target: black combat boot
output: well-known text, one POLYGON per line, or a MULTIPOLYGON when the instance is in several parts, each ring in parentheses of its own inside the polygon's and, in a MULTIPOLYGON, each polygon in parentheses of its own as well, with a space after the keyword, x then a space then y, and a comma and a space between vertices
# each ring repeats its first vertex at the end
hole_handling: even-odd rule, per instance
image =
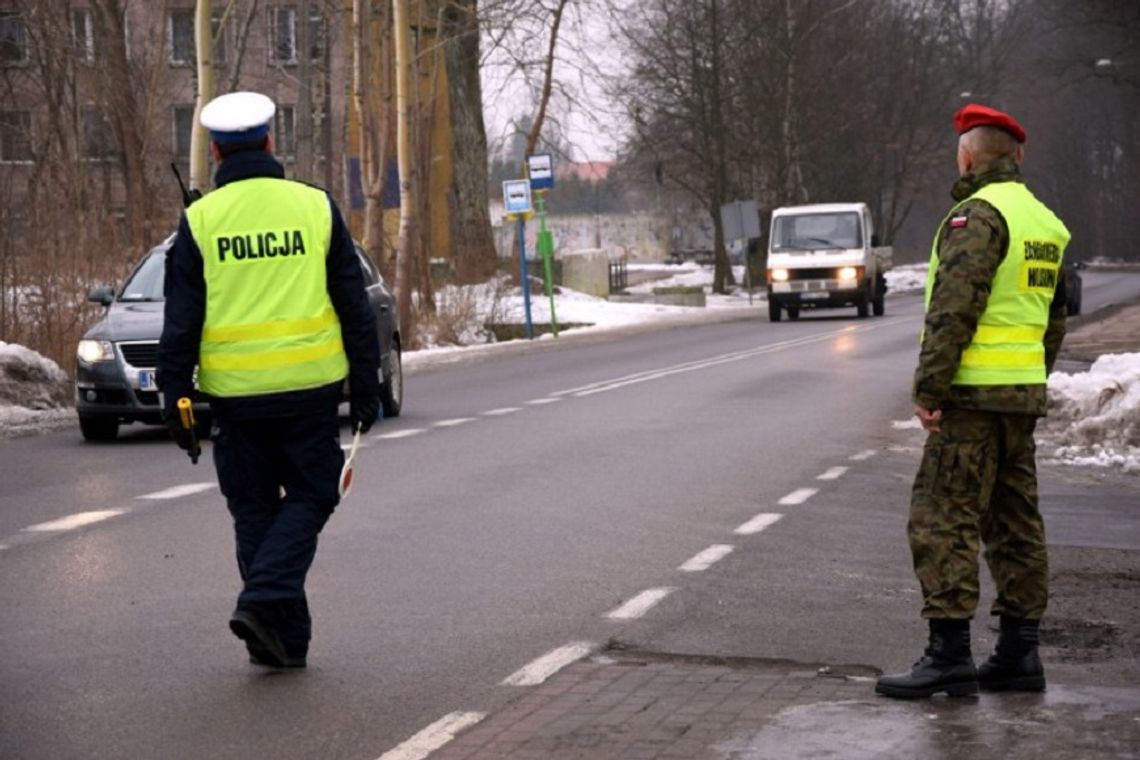
POLYGON ((963 696, 976 694, 979 689, 977 673, 971 656, 969 620, 934 619, 929 621, 930 629, 930 640, 922 658, 907 672, 880 676, 876 681, 875 693, 898 698, 925 698, 944 691, 948 696, 963 696))
POLYGON ((1002 616, 1000 634, 994 653, 978 669, 978 678, 980 689, 988 691, 1044 691, 1046 684, 1043 668, 1038 652, 1039 638, 1039 621, 1002 616))

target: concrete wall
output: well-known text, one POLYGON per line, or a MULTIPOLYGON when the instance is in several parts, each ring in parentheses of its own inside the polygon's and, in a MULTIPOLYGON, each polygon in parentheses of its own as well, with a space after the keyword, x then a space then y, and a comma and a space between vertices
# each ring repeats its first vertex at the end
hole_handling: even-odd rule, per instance
POLYGON ((567 288, 598 297, 607 297, 609 293, 609 265, 610 257, 606 251, 599 249, 584 249, 561 254, 562 266, 562 284, 567 288))

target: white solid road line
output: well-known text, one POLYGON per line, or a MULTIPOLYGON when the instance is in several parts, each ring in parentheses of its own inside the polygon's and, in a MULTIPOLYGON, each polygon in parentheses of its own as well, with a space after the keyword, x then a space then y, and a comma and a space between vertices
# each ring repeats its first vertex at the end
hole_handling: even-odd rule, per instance
POLYGON ((163 490, 136 497, 137 499, 160 500, 172 499, 190 495, 208 490, 214 488, 217 484, 213 482, 194 483, 171 487, 163 490))
POLYGON ((781 505, 796 505, 804 503, 818 492, 818 489, 812 488, 800 488, 781 498, 777 503, 781 505))
POLYGON ((853 461, 863 461, 873 457, 876 453, 876 451, 872 449, 862 451, 850 456, 849 459, 853 461))
POLYGON ((755 534, 774 524, 784 516, 778 513, 760 513, 734 530, 734 534, 747 535, 755 534))
POLYGON ((546 397, 544 398, 535 399, 524 402, 528 405, 536 406, 556 403, 562 400, 560 397, 546 397))
POLYGON ((521 686, 539 685, 566 666, 575 662, 590 654, 596 646, 590 642, 573 642, 548 652, 512 674, 502 681, 502 685, 521 686))
POLYGON ((414 436, 426 432, 426 430, 421 428, 410 428, 401 430, 375 436, 378 439, 391 440, 404 438, 414 436))
POLYGON ((703 571, 733 551, 734 546, 725 544, 715 544, 700 552, 678 567, 678 570, 685 572, 698 572, 703 571))
POLYGON ((647 589, 624 603, 614 610, 606 614, 607 618, 617 620, 627 620, 640 618, 655 605, 671 593, 674 589, 669 587, 647 589))
POLYGON ((501 416, 511 414, 520 411, 522 407, 502 407, 482 412, 482 416, 501 416))
POLYGON ((476 420, 476 418, 470 417, 464 417, 460 418, 456 418, 438 421, 432 424, 435 427, 446 428, 459 426, 476 420))
POLYGON ((69 530, 102 521, 127 512, 123 509, 111 509, 109 510, 90 511, 75 514, 55 520, 37 524, 24 528, 24 532, 48 532, 69 530))
POLYGON ((453 712, 425 728, 404 742, 380 756, 379 760, 422 760, 454 739, 459 732, 476 724, 486 717, 486 713, 472 712, 453 712))
POLYGON ((817 480, 836 480, 847 472, 849 468, 844 466, 837 466, 829 469, 825 472, 816 477, 817 480))

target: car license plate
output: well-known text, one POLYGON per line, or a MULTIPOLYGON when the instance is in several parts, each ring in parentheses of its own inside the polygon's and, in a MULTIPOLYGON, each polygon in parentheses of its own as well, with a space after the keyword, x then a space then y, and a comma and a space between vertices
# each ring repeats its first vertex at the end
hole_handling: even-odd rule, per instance
POLYGON ((830 295, 827 291, 821 292, 807 292, 801 293, 801 299, 808 300, 827 299, 830 295))
POLYGON ((153 391, 158 389, 155 381, 155 372, 152 370, 140 370, 138 374, 138 385, 140 390, 145 391, 153 391))

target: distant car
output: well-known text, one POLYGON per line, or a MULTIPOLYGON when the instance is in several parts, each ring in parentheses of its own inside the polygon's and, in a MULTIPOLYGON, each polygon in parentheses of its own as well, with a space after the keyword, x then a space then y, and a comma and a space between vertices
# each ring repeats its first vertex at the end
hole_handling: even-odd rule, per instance
MULTIPOLYGON (((173 235, 144 255, 117 294, 109 285, 93 289, 87 299, 105 306, 104 317, 87 331, 77 348, 76 405, 82 436, 90 442, 116 439, 120 425, 135 422, 156 425, 162 423, 155 373, 158 344, 163 325, 163 289, 166 253, 174 240, 173 235)), ((401 411, 403 396, 401 340, 395 301, 376 266, 357 244, 356 252, 364 277, 370 304, 374 313, 381 350, 382 409, 385 417, 398 417, 401 411)), ((201 425, 208 425, 208 409, 202 398, 195 398, 195 409, 201 425)))
POLYGON ((1081 314, 1082 288, 1082 278, 1078 271, 1085 266, 1083 262, 1078 261, 1071 264, 1065 264, 1062 268, 1063 283, 1065 290, 1066 305, 1068 315, 1072 316, 1081 314))

